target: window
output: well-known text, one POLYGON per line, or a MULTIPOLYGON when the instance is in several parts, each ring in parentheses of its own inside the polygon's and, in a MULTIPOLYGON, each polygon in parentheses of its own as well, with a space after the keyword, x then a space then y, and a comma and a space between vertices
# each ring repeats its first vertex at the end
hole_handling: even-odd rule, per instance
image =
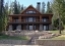
POLYGON ((19 19, 15 19, 15 22, 19 22, 19 19))
POLYGON ((29 20, 28 18, 29 22, 33 22, 34 20, 33 19, 35 18, 29 18, 29 20))
POLYGON ((46 22, 47 20, 45 17, 43 21, 46 22))
POLYGON ((43 25, 43 30, 49 30, 49 25, 43 25))
POLYGON ((47 22, 48 19, 47 18, 43 18, 42 20, 43 22, 47 22))
POLYGON ((13 19, 14 22, 18 23, 19 21, 19 19, 13 19))
POLYGON ((34 11, 26 11, 26 13, 37 13, 34 11))
POLYGON ((29 30, 33 30, 33 25, 29 25, 29 30))
POLYGON ((13 20, 13 21, 18 23, 19 22, 19 18, 18 17, 14 17, 13 20))
POLYGON ((46 30, 47 28, 47 26, 45 24, 43 27, 43 30, 46 30))
POLYGON ((26 22, 34 22, 35 20, 35 18, 33 17, 28 17, 30 18, 26 18, 26 22))

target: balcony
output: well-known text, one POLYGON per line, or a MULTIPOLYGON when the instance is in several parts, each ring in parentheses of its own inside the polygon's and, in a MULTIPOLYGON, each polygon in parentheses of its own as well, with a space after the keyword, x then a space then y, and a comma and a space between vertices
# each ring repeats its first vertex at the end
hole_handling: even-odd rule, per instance
POLYGON ((43 18, 42 17, 41 22, 39 18, 24 18, 26 19, 21 19, 21 21, 18 19, 13 19, 11 23, 10 21, 9 23, 20 24, 47 24, 52 23, 48 20, 50 19, 43 18))

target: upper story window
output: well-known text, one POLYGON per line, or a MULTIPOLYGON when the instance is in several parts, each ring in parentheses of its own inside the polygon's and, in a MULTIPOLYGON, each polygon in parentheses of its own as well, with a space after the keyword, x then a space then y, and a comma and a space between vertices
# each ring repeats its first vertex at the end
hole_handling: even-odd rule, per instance
POLYGON ((42 20, 45 22, 48 20, 45 18, 42 20))
POLYGON ((48 18, 43 18, 42 20, 43 22, 47 22, 48 20, 48 18))
POLYGON ((25 21, 30 22, 34 22, 36 19, 34 17, 30 17, 25 19, 27 20, 25 21))
POLYGON ((29 10, 31 11, 26 11, 26 13, 37 13, 35 11, 29 10))
POLYGON ((13 21, 15 22, 19 22, 19 18, 17 17, 13 17, 13 21))

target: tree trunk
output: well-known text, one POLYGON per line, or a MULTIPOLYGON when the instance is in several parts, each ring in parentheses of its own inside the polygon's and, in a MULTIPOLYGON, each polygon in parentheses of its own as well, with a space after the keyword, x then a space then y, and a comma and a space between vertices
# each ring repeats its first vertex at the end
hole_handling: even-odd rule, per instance
POLYGON ((59 34, 61 34, 61 17, 59 13, 59 34))

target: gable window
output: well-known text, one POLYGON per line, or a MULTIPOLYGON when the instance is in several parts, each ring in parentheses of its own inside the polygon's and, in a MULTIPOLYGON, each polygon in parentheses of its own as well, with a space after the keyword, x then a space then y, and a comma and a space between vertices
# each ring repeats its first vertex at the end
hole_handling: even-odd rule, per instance
POLYGON ((31 11, 26 11, 26 13, 37 13, 35 11, 29 10, 31 11))

